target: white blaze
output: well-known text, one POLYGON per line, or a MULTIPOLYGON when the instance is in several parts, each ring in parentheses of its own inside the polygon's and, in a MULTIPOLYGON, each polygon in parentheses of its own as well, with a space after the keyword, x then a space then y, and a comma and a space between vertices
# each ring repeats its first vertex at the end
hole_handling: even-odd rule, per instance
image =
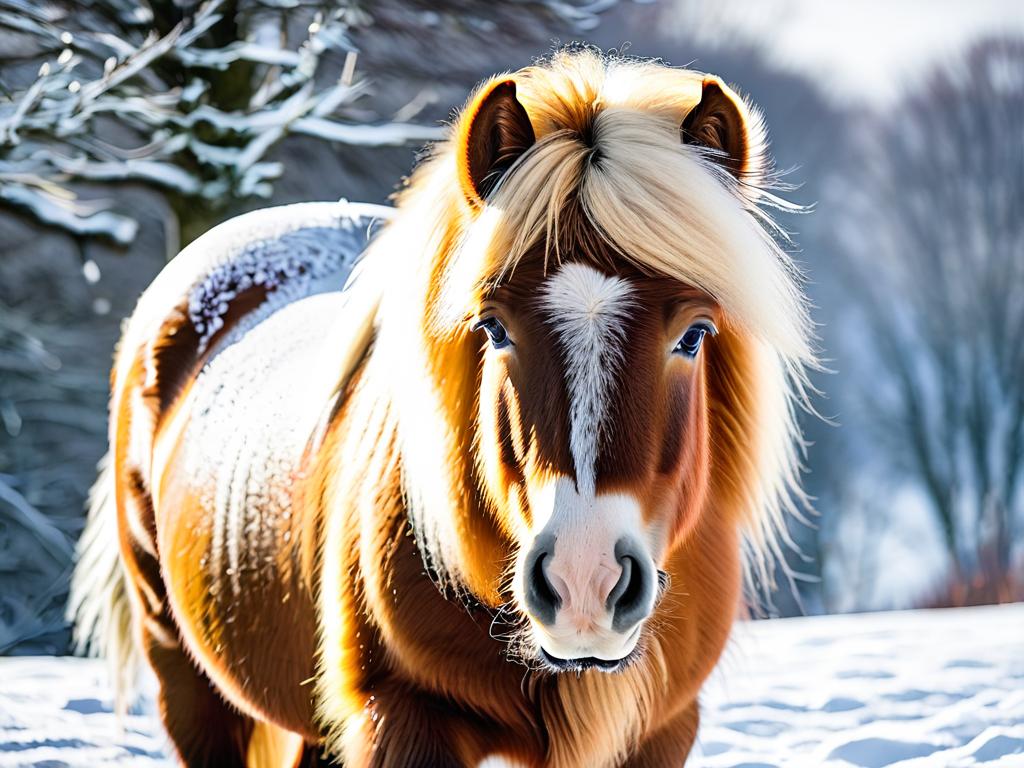
POLYGON ((477 768, 526 768, 523 764, 508 757, 497 755, 492 755, 483 759, 477 766, 477 768))
POLYGON ((631 305, 631 286, 623 279, 607 275, 587 265, 572 263, 563 266, 546 284, 541 302, 565 352, 567 385, 570 402, 570 448, 575 465, 580 494, 591 495, 595 492, 595 467, 600 445, 602 425, 608 406, 610 389, 623 362, 624 324, 631 305))
MULTIPOLYGON (((541 647, 558 658, 594 657, 607 660, 622 659, 635 648, 640 633, 634 628, 625 636, 613 628, 614 614, 605 607, 605 596, 621 571, 615 553, 616 543, 625 537, 640 544, 645 552, 655 551, 654 543, 645 528, 640 505, 632 495, 618 493, 594 495, 579 491, 568 477, 557 477, 536 494, 536 499, 546 501, 545 505, 534 509, 535 529, 554 535, 554 548, 546 571, 549 579, 557 584, 563 602, 554 624, 545 626, 532 621, 534 636, 541 647), (580 631, 580 620, 589 625, 584 633, 580 631)), ((527 552, 524 548, 519 565, 519 572, 523 573, 527 552)))

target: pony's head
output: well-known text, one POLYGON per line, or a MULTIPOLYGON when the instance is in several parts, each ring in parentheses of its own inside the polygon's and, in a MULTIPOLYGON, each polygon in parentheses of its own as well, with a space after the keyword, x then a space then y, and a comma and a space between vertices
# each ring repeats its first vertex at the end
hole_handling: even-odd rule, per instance
POLYGON ((724 322, 719 304, 709 295, 677 281, 648 276, 623 264, 617 270, 591 249, 579 247, 549 270, 521 265, 513 276, 489 289, 473 325, 486 335, 480 403, 480 459, 487 492, 501 510, 518 545, 514 584, 544 659, 552 666, 615 668, 635 648, 644 621, 652 612, 667 574, 662 569, 667 555, 695 524, 704 505, 710 468, 706 349, 724 322))
POLYGON ((554 668, 618 670, 635 650, 671 576, 671 563, 707 515, 746 530, 752 562, 762 568, 782 509, 796 489, 792 395, 801 388, 804 367, 812 362, 807 311, 792 264, 777 246, 757 204, 765 200, 762 127, 756 113, 715 77, 575 49, 481 87, 462 114, 448 144, 419 170, 401 204, 416 220, 397 235, 422 255, 424 231, 429 257, 408 265, 411 289, 389 295, 381 309, 381 346, 390 347, 404 473, 414 526, 432 566, 488 603, 512 603, 529 626, 527 646, 554 668), (426 341, 420 356, 407 376, 409 335, 426 341))

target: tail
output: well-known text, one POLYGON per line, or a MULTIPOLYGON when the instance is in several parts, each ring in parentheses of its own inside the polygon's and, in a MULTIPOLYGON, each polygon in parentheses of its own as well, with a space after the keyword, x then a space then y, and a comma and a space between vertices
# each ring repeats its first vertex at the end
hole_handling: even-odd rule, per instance
POLYGON ((109 452, 99 463, 99 475, 90 492, 86 527, 77 545, 76 564, 72 578, 66 618, 73 623, 73 640, 76 653, 106 658, 109 667, 110 679, 114 686, 116 711, 122 715, 129 705, 140 661, 139 653, 133 640, 132 609, 127 589, 127 577, 120 554, 113 465, 109 452))

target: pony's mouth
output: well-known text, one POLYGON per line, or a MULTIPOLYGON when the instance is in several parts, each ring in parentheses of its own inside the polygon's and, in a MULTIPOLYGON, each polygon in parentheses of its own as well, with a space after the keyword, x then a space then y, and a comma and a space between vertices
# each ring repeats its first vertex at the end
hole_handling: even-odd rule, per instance
POLYGON ((574 672, 579 673, 592 669, 607 673, 615 673, 623 670, 639 658, 642 653, 642 644, 638 639, 643 625, 638 625, 630 634, 625 647, 630 648, 629 652, 617 659, 601 658, 593 655, 585 656, 562 658, 551 653, 539 643, 537 647, 538 656, 544 667, 553 672, 558 673, 574 672))
POLYGON ((580 673, 592 669, 607 673, 613 673, 621 671, 632 663, 638 655, 639 649, 635 648, 623 658, 613 660, 601 659, 593 656, 567 659, 557 658, 542 648, 539 652, 540 658, 548 669, 557 673, 575 672, 580 673))

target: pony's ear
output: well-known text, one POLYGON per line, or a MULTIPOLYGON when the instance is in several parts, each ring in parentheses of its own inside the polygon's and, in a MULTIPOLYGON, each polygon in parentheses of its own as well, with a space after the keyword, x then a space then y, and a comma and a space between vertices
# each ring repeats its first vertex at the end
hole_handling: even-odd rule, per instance
POLYGON ((735 94, 716 78, 708 76, 703 80, 701 100, 684 118, 680 127, 680 139, 683 144, 703 146, 717 151, 710 156, 738 177, 743 173, 747 164, 749 150, 744 109, 735 94))
POLYGON ((460 181, 467 198, 472 205, 479 207, 516 160, 535 143, 535 134, 526 110, 517 99, 515 82, 510 79, 498 82, 480 92, 470 105, 462 122, 457 153, 460 181))

